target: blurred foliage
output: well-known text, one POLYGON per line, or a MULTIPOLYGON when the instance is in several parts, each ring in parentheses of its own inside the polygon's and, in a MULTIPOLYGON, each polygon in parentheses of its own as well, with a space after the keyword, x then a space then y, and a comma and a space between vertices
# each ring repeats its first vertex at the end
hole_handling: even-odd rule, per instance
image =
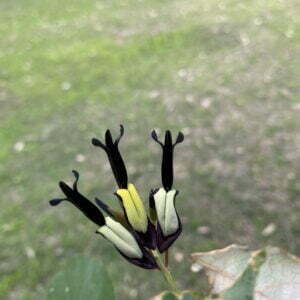
MULTIPOLYGON (((300 252, 299 227, 299 163, 300 159, 299 88, 299 42, 298 1, 206 1, 202 0, 142 1, 24 0, 14 1, 2 0, 0 5, 0 186, 2 195, 0 211, 0 299, 43 299, 47 280, 62 267, 67 259, 77 254, 95 256, 105 263, 109 272, 117 283, 117 299, 146 298, 162 290, 164 283, 147 271, 139 270, 138 276, 135 267, 124 263, 107 243, 92 233, 96 229, 75 210, 67 205, 54 209, 49 207, 47 200, 61 195, 56 183, 60 180, 71 180, 70 170, 77 169, 82 173, 80 188, 91 200, 96 195, 117 205, 112 193, 115 187, 105 156, 90 145, 90 137, 103 135, 105 128, 116 130, 121 122, 126 126, 125 138, 121 145, 130 175, 146 201, 150 188, 160 185, 160 151, 148 137, 152 128, 183 130, 187 138, 175 155, 176 170, 175 187, 181 191, 177 203, 179 213, 183 216, 184 231, 170 256, 175 275, 190 271, 181 261, 192 251, 206 251, 235 242, 257 248, 269 244, 279 245, 296 254, 300 252)), ((191 275, 180 280, 182 287, 192 289, 199 283, 191 275)))
POLYGON ((103 265, 99 260, 86 257, 78 256, 67 263, 63 270, 57 273, 52 280, 51 280, 47 290, 47 300, 97 300, 101 299, 114 300, 113 284, 106 271, 103 265))

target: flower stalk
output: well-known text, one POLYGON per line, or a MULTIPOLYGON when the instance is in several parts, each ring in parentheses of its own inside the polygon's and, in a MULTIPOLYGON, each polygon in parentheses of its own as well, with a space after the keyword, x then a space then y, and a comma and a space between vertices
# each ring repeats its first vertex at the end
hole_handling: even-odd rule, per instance
POLYGON ((178 289, 177 284, 170 271, 165 265, 161 256, 158 250, 156 249, 151 251, 160 270, 165 280, 168 284, 172 292, 179 294, 180 292, 179 287, 178 289))

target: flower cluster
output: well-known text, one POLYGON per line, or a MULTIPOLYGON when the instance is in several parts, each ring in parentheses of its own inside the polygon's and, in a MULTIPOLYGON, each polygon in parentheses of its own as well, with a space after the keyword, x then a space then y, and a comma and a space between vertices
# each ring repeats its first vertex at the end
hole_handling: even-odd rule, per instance
POLYGON ((78 208, 82 213, 99 227, 96 232, 113 244, 116 249, 125 259, 134 264, 146 269, 152 269, 159 268, 150 250, 158 249, 160 253, 165 252, 179 236, 182 230, 182 225, 175 206, 175 199, 178 194, 178 190, 172 189, 173 183, 173 155, 175 145, 182 142, 184 139, 183 133, 179 132, 175 142, 173 144, 171 132, 168 129, 165 133, 165 138, 164 143, 159 140, 155 131, 152 131, 151 137, 162 147, 162 162, 161 167, 162 187, 156 189, 152 189, 149 196, 149 216, 136 188, 132 183, 128 182, 128 177, 126 168, 118 147, 120 141, 124 133, 124 127, 120 124, 120 135, 114 140, 109 129, 105 135, 105 143, 96 138, 92 138, 92 144, 103 149, 106 153, 119 189, 114 193, 118 199, 122 208, 122 212, 114 210, 98 198, 95 198, 95 205, 78 191, 79 172, 73 171, 75 178, 72 188, 64 182, 60 182, 59 186, 66 197, 50 200, 50 205, 55 206, 59 204, 63 201, 68 201, 78 208))

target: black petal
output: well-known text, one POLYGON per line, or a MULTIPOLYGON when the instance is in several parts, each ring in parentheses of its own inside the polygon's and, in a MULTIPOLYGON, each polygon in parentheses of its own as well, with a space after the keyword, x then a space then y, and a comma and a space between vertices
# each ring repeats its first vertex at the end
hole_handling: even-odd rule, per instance
POLYGON ((151 135, 153 139, 154 140, 163 147, 163 143, 159 141, 155 130, 154 129, 151 133, 151 135))
POLYGON ((127 256, 116 248, 119 253, 129 262, 142 268, 147 269, 157 269, 158 267, 156 262, 154 258, 147 250, 143 249, 142 248, 143 256, 141 259, 133 258, 131 258, 127 256))
POLYGON ((113 140, 110 130, 107 130, 105 134, 105 145, 99 140, 95 138, 92 139, 92 144, 95 146, 100 147, 105 150, 115 178, 117 183, 120 188, 127 188, 128 182, 128 177, 125 165, 121 155, 118 148, 118 145, 121 139, 124 134, 124 129, 123 125, 120 125, 120 134, 118 138, 114 141, 113 140))
POLYGON ((175 143, 174 146, 177 144, 182 143, 184 140, 184 136, 182 132, 179 132, 175 143))
POLYGON ((96 138, 92 138, 92 139, 91 141, 94 146, 104 148, 102 149, 106 150, 106 146, 98 139, 96 138))
POLYGON ((171 133, 168 129, 165 134, 165 143, 163 149, 163 153, 161 169, 162 179, 162 183, 166 191, 168 191, 172 188, 173 182, 173 152, 172 137, 171 133))
POLYGON ((148 218, 148 220, 147 231, 144 233, 136 231, 135 230, 136 235, 136 239, 138 240, 141 245, 149 249, 155 249, 157 245, 157 235, 155 226, 152 223, 148 218))
POLYGON ((168 191, 172 188, 173 182, 173 156, 175 144, 176 145, 180 143, 184 140, 184 136, 182 132, 179 132, 175 143, 173 145, 172 139, 172 135, 170 131, 168 129, 165 133, 165 139, 164 144, 160 141, 158 139, 156 132, 153 130, 151 134, 152 138, 160 145, 161 145, 163 152, 161 169, 162 183, 166 191, 168 191))
POLYGON ((160 225, 158 222, 157 229, 157 245, 158 249, 160 252, 161 253, 165 252, 177 239, 181 233, 182 231, 182 225, 180 220, 178 217, 179 222, 179 226, 177 231, 171 235, 168 236, 164 236, 160 225))
POLYGON ((121 123, 120 125, 120 134, 118 138, 116 139, 114 143, 116 147, 118 145, 120 141, 124 134, 124 127, 121 123))
POLYGON ((63 201, 68 199, 65 198, 56 198, 58 199, 53 199, 49 201, 49 203, 51 206, 55 206, 61 203, 63 201))
POLYGON ((75 177, 75 181, 73 185, 73 189, 64 182, 60 181, 59 185, 62 191, 66 196, 66 198, 62 199, 53 199, 49 201, 50 205, 54 206, 59 204, 63 201, 68 201, 70 202, 80 210, 81 210, 83 214, 87 217, 93 222, 99 226, 103 226, 105 224, 105 220, 103 215, 101 211, 91 202, 81 194, 78 192, 77 187, 77 183, 79 178, 79 174, 77 171, 73 171, 73 173, 75 177))

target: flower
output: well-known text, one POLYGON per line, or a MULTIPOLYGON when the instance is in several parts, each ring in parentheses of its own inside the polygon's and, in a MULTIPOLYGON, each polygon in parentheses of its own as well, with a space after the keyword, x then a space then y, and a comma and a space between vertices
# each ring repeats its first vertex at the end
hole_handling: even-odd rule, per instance
MULTIPOLYGON (((111 134, 110 130, 107 130, 105 136, 105 144, 96 138, 91 139, 94 146, 102 148, 106 153, 113 172, 114 176, 119 187, 115 193, 119 200, 123 209, 126 219, 137 235, 142 245, 150 249, 155 249, 156 245, 156 231, 154 226, 149 219, 143 203, 135 187, 132 183, 128 183, 128 177, 126 168, 122 157, 118 148, 119 143, 124 133, 124 127, 120 124, 120 135, 114 141, 111 134)), ((111 209, 98 198, 97 202, 99 206, 103 208, 106 207, 107 212, 111 209)))
POLYGON ((59 185, 66 198, 50 199, 50 203, 53 207, 64 201, 68 201, 78 208, 86 217, 100 227, 95 231, 112 243, 117 250, 125 259, 134 264, 146 269, 151 269, 158 268, 154 258, 138 241, 134 234, 128 230, 120 223, 116 221, 110 216, 104 217, 103 213, 90 201, 79 192, 77 187, 79 178, 79 173, 73 169, 73 173, 75 177, 75 181, 72 188, 64 182, 59 182, 59 185))
POLYGON ((67 201, 71 203, 76 207, 89 219, 98 226, 96 232, 112 243, 119 253, 128 261, 143 268, 150 269, 158 268, 155 256, 158 249, 161 253, 167 250, 179 236, 182 230, 182 225, 175 206, 175 199, 178 194, 178 190, 172 189, 173 183, 173 158, 175 146, 184 140, 183 134, 179 132, 174 144, 172 141, 172 135, 168 129, 165 133, 165 139, 164 143, 158 140, 156 132, 152 131, 152 137, 162 148, 162 162, 161 169, 162 187, 151 190, 149 198, 150 218, 148 216, 144 205, 135 186, 129 182, 125 164, 119 150, 119 143, 124 134, 124 127, 120 124, 120 135, 114 140, 109 129, 105 134, 105 144, 96 138, 92 138, 92 144, 103 149, 106 153, 119 189, 114 193, 117 197, 121 205, 123 212, 116 211, 99 198, 95 198, 95 202, 97 206, 90 201, 78 191, 79 172, 73 171, 75 178, 72 188, 63 181, 59 182, 59 186, 66 198, 59 198, 50 200, 51 206, 58 206, 62 201, 67 201), (107 216, 103 216, 104 211, 107 216))
POLYGON ((155 209, 157 221, 157 247, 161 253, 167 250, 179 236, 182 230, 182 225, 175 206, 175 199, 179 192, 176 190, 172 189, 173 183, 173 158, 175 146, 184 141, 184 135, 180 132, 179 132, 174 145, 172 141, 172 134, 168 129, 165 133, 165 140, 163 144, 158 138, 154 129, 151 134, 152 138, 161 146, 163 152, 161 168, 162 187, 151 191, 150 193, 149 200, 150 211, 155 209))

